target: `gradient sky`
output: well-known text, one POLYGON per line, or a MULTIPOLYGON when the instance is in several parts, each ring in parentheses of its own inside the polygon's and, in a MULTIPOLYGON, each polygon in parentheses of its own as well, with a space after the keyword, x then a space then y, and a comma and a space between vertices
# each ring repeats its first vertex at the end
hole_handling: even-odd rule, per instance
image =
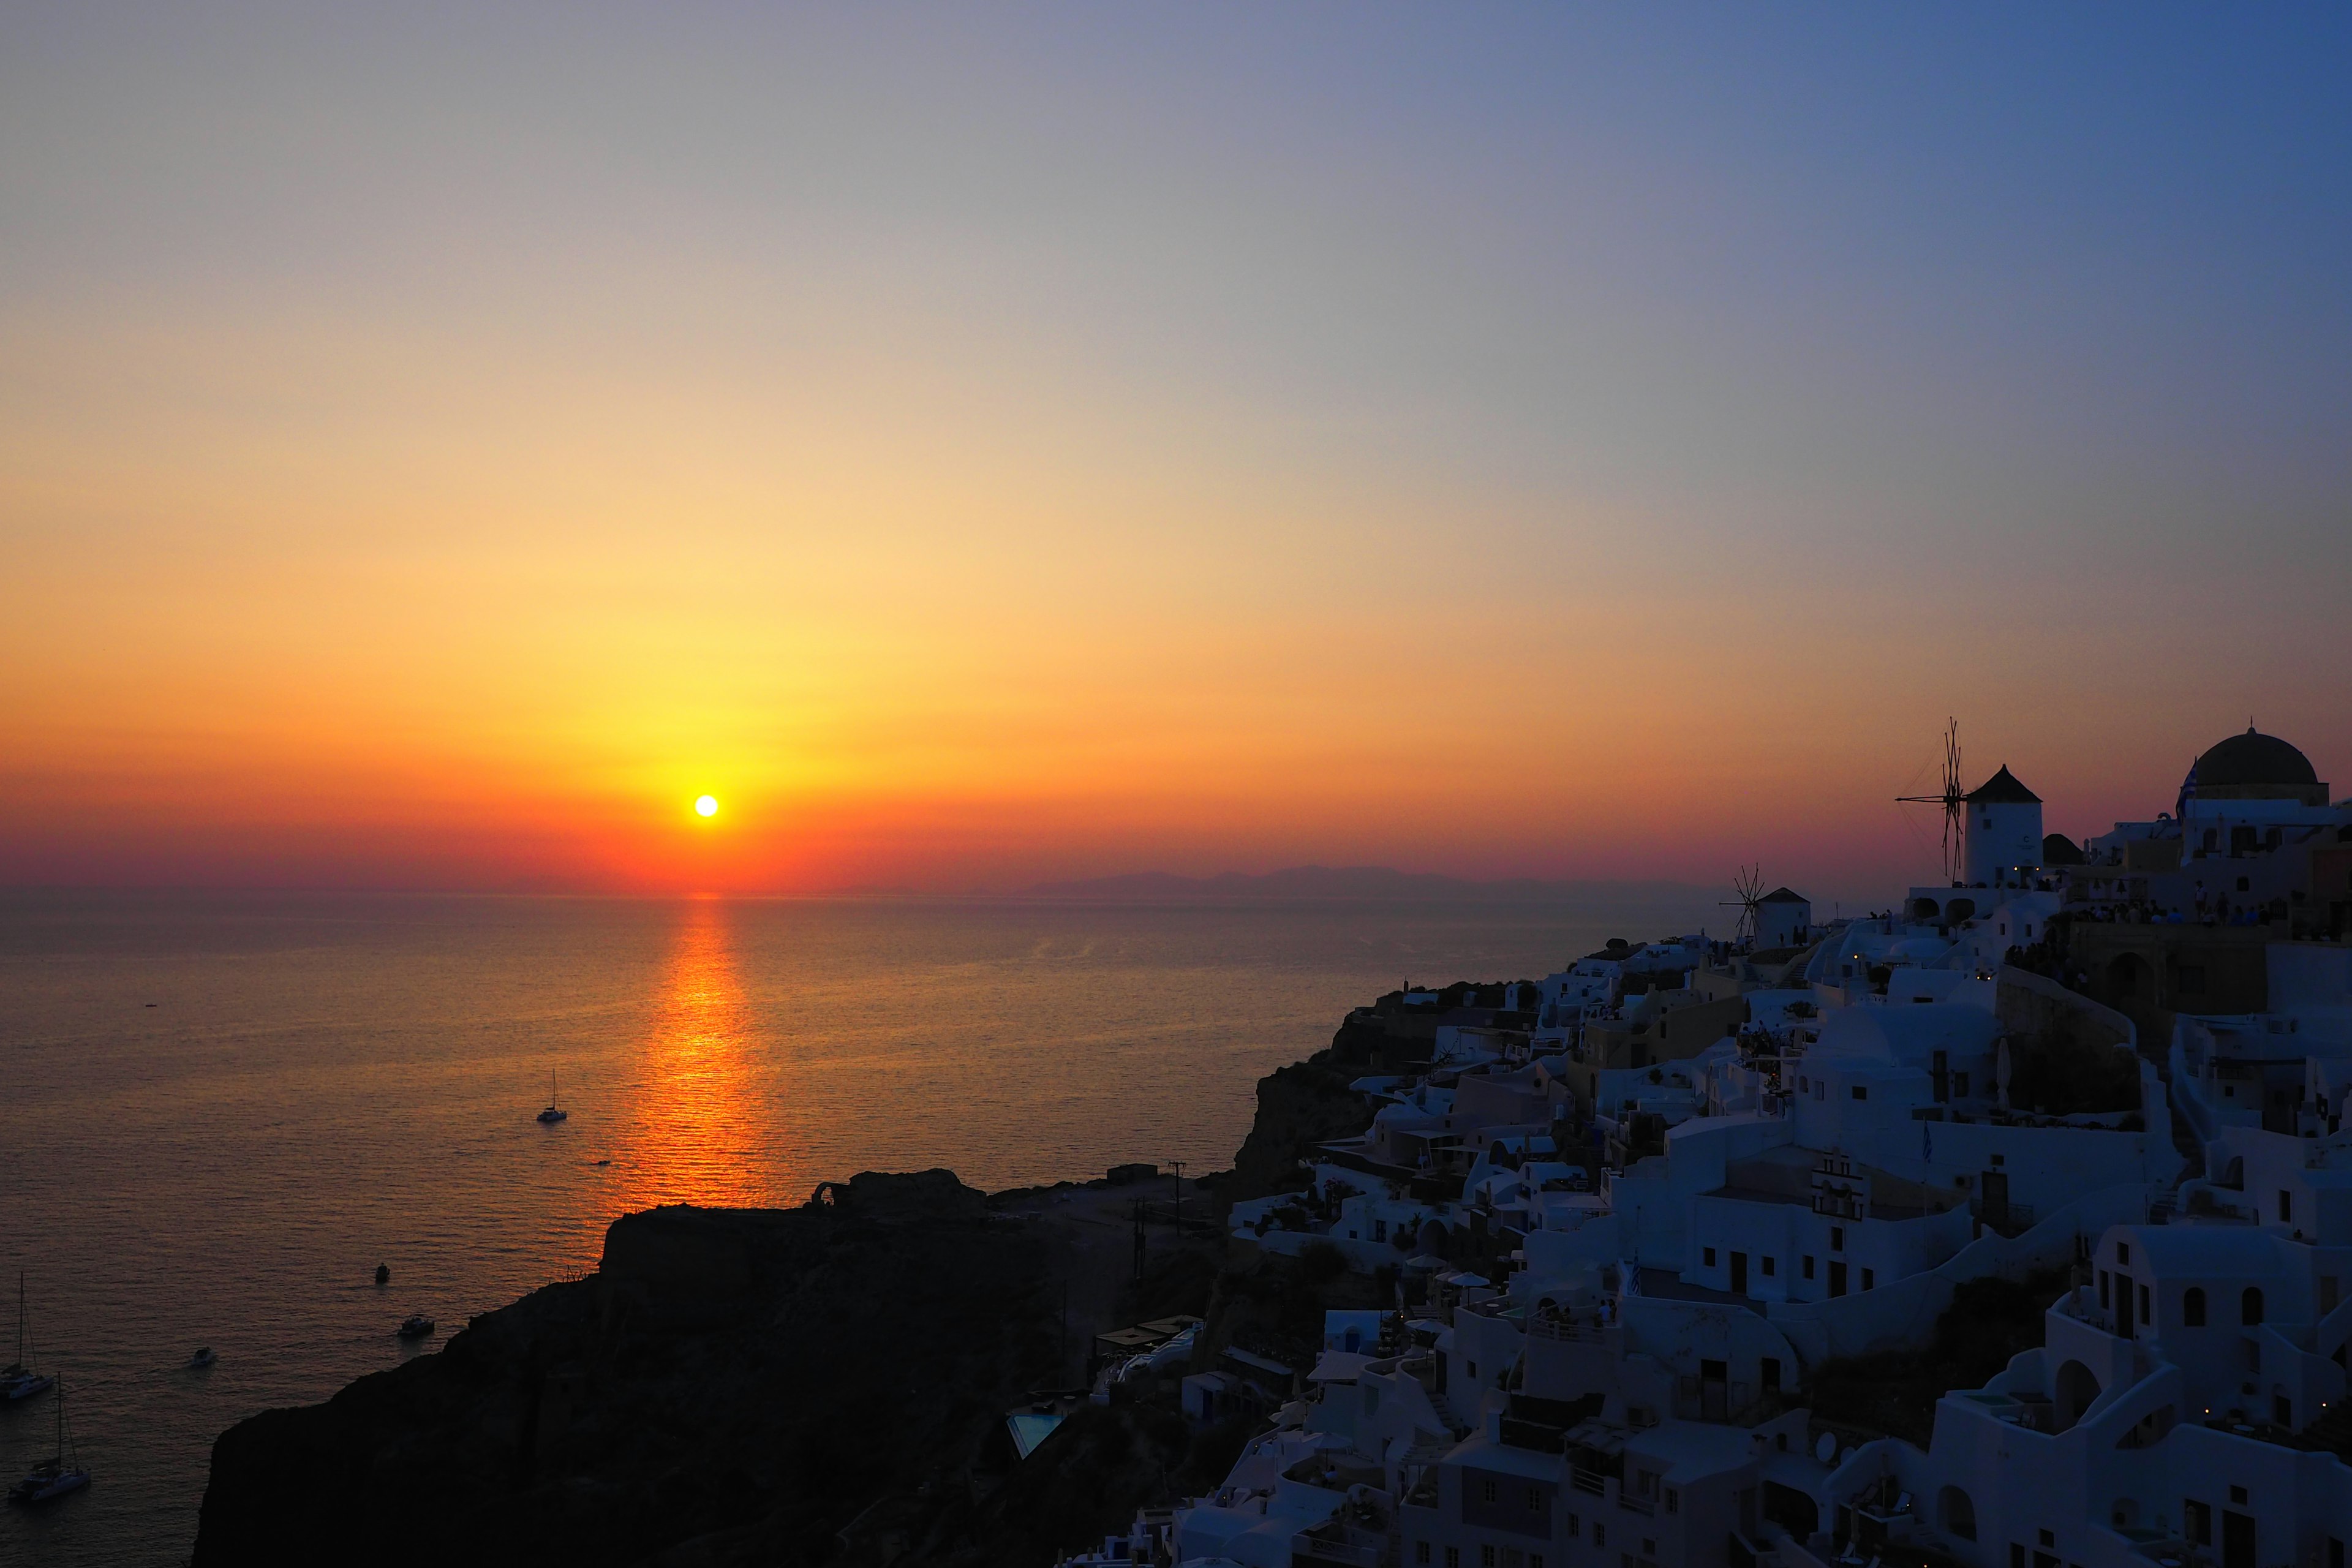
POLYGON ((1934 873, 1933 814, 1907 820, 1887 797, 1931 779, 1944 717, 1958 716, 1973 774, 2007 761, 2076 834, 2167 806, 2191 755, 2253 717, 2352 790, 2352 22, 2341 7, 1445 7, 10 6, 0 12, 0 883, 256 883, 636 889, 1016 887, 1039 877, 1370 861, 1473 875, 1722 879, 1735 863, 1856 900, 1934 873))

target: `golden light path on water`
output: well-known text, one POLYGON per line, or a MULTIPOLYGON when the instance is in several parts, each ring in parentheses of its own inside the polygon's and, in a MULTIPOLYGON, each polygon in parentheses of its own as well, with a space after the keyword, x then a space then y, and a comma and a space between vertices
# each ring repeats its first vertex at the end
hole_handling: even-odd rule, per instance
POLYGON ((614 1152, 614 1214, 666 1204, 690 1203, 713 1206, 762 1205, 779 1201, 772 1177, 779 1165, 798 1166, 800 1150, 778 1144, 786 1136, 763 1086, 757 1056, 763 1042, 747 1002, 734 952, 734 933, 719 901, 698 900, 688 906, 678 928, 636 1072, 640 1090, 629 1100, 628 1118, 614 1152))

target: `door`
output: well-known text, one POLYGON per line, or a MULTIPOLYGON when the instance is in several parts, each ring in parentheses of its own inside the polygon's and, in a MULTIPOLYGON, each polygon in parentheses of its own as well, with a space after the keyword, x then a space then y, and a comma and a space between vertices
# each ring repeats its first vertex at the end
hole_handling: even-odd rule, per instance
POLYGON ((1748 1289, 1748 1255, 1739 1251, 1734 1251, 1729 1254, 1730 1272, 1730 1291, 1737 1295, 1746 1295, 1748 1289))
POLYGON ((1700 1365, 1701 1418, 1706 1421, 1721 1422, 1728 1420, 1727 1364, 1725 1361, 1702 1359, 1700 1365))
POLYGON ((2222 1544, 2222 1568, 2256 1568, 2256 1534, 2255 1522, 2252 1516, 2225 1510, 2223 1516, 2222 1544))
POLYGON ((1833 1298, 1844 1295, 1847 1289, 1847 1264, 1842 1260, 1832 1260, 1829 1265, 1829 1295, 1833 1298))
POLYGON ((2008 1223, 2009 1185, 2006 1171, 1986 1170, 1979 1175, 1980 1215, 1988 1224, 1998 1226, 2008 1223))

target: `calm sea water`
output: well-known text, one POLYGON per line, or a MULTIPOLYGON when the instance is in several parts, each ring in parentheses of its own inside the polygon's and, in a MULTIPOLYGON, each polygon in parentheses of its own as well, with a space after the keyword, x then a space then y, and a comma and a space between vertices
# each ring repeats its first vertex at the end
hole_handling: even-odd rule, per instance
MULTIPOLYGON (((1712 910, 1630 906, 1159 905, 901 900, 655 901, 369 896, 105 894, 0 898, 0 1249, 10 1339, 17 1270, 28 1278, 38 1363, 67 1377, 70 1427, 95 1486, 38 1514, 0 1510, 0 1563, 179 1563, 190 1549, 213 1436, 260 1408, 311 1401, 411 1353, 391 1331, 411 1310, 450 1329, 548 1280, 591 1268, 611 1217, 655 1203, 787 1204, 856 1171, 947 1165, 986 1189, 1092 1175, 1129 1159, 1222 1168, 1248 1129, 1256 1078, 1325 1044, 1344 1010, 1400 982, 1538 975, 1615 933, 1638 937, 1693 924, 1712 910), (569 1121, 537 1125, 553 1072, 569 1121), (205 1343, 219 1362, 199 1373, 184 1363, 205 1343)), ((54 1406, 43 1396, 0 1410, 0 1475, 12 1481, 51 1442, 54 1406)))

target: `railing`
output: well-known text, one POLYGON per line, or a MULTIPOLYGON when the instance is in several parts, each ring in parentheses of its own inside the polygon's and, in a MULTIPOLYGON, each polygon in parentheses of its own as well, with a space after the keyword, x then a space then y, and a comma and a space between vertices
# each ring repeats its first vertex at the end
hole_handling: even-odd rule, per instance
POLYGON ((1527 1332, 1534 1337, 1559 1342, 1601 1344, 1609 1342, 1613 1330, 1609 1326, 1581 1324, 1561 1320, 1537 1318, 1528 1321, 1525 1326, 1527 1332))

